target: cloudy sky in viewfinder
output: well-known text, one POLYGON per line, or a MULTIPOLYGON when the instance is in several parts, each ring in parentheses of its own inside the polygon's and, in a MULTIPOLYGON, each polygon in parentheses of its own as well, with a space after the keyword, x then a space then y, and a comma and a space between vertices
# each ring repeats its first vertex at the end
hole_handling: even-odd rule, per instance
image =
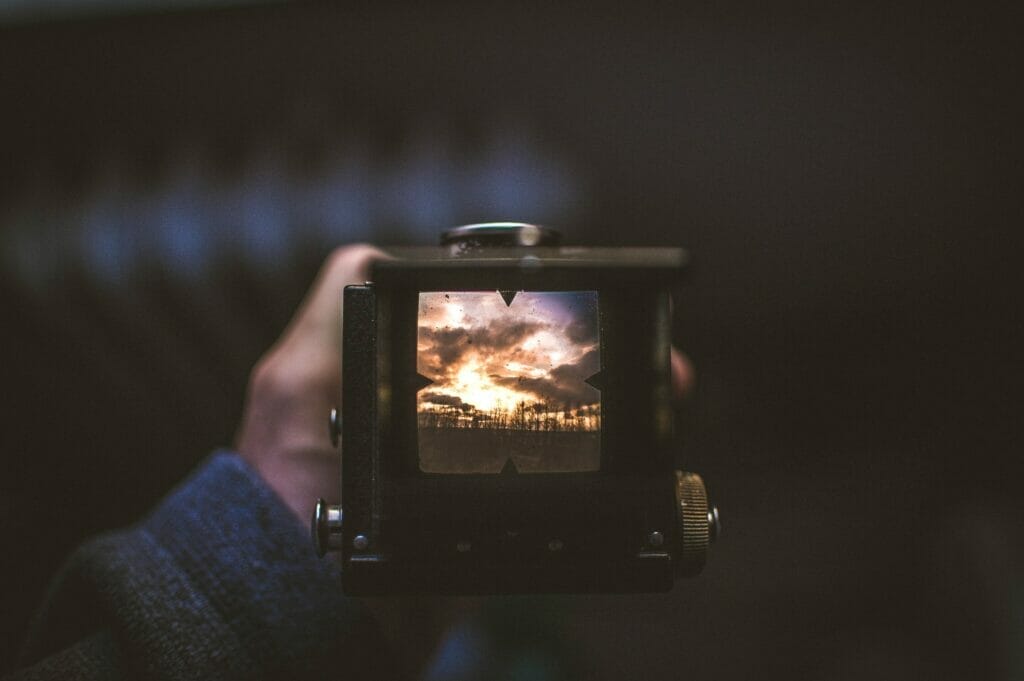
POLYGON ((498 292, 421 292, 419 300, 417 373, 435 382, 419 391, 419 409, 471 405, 478 410, 513 409, 520 400, 527 403, 546 402, 555 410, 599 403, 600 393, 584 381, 600 370, 598 335, 598 301, 596 292, 518 292, 509 307, 498 292))

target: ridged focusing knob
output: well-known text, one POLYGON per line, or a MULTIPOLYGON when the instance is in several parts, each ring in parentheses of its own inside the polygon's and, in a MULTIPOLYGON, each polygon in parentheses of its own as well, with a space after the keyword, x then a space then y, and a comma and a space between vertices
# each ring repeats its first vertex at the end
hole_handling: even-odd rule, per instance
POLYGON ((714 507, 709 508, 706 489, 702 479, 698 474, 681 471, 676 471, 676 497, 679 528, 681 537, 676 571, 678 576, 693 576, 700 573, 705 564, 713 531, 717 536, 718 526, 718 512, 714 507))

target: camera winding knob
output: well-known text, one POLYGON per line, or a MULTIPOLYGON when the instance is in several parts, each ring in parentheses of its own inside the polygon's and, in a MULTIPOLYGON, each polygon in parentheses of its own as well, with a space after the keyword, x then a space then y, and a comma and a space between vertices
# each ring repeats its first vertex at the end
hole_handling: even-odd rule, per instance
POLYGON ((453 248, 452 254, 463 254, 475 252, 482 248, 493 247, 519 247, 556 246, 560 244, 562 236, 557 230, 539 225, 515 222, 492 222, 458 226, 442 232, 440 241, 441 245, 453 248))
POLYGON ((680 541, 677 573, 681 576, 692 576, 700 573, 706 561, 709 547, 717 538, 720 532, 720 521, 717 507, 709 505, 705 485, 701 477, 695 473, 676 471, 676 499, 680 541))

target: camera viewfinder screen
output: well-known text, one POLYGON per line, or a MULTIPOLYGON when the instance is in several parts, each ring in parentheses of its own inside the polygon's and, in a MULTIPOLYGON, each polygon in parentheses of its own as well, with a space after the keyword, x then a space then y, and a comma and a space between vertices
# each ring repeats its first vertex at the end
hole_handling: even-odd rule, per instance
POLYGON ((562 473, 596 471, 600 465, 601 394, 597 386, 601 367, 597 292, 476 291, 472 292, 421 292, 418 298, 417 370, 422 386, 417 394, 418 454, 420 470, 426 473, 466 474, 562 473))

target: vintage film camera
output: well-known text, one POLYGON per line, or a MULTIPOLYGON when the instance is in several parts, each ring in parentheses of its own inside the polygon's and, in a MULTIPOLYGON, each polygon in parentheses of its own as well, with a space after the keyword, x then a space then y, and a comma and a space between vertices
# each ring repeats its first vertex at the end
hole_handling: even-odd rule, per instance
POLYGON ((318 502, 311 529, 319 553, 341 550, 343 591, 348 595, 667 591, 677 577, 699 573, 718 530, 718 516, 698 475, 675 470, 670 361, 670 287, 682 277, 688 256, 679 248, 561 248, 555 231, 518 222, 462 226, 443 233, 440 248, 392 249, 393 258, 376 264, 372 282, 344 289, 341 408, 331 413, 332 439, 341 439, 343 460, 341 507, 318 502))

